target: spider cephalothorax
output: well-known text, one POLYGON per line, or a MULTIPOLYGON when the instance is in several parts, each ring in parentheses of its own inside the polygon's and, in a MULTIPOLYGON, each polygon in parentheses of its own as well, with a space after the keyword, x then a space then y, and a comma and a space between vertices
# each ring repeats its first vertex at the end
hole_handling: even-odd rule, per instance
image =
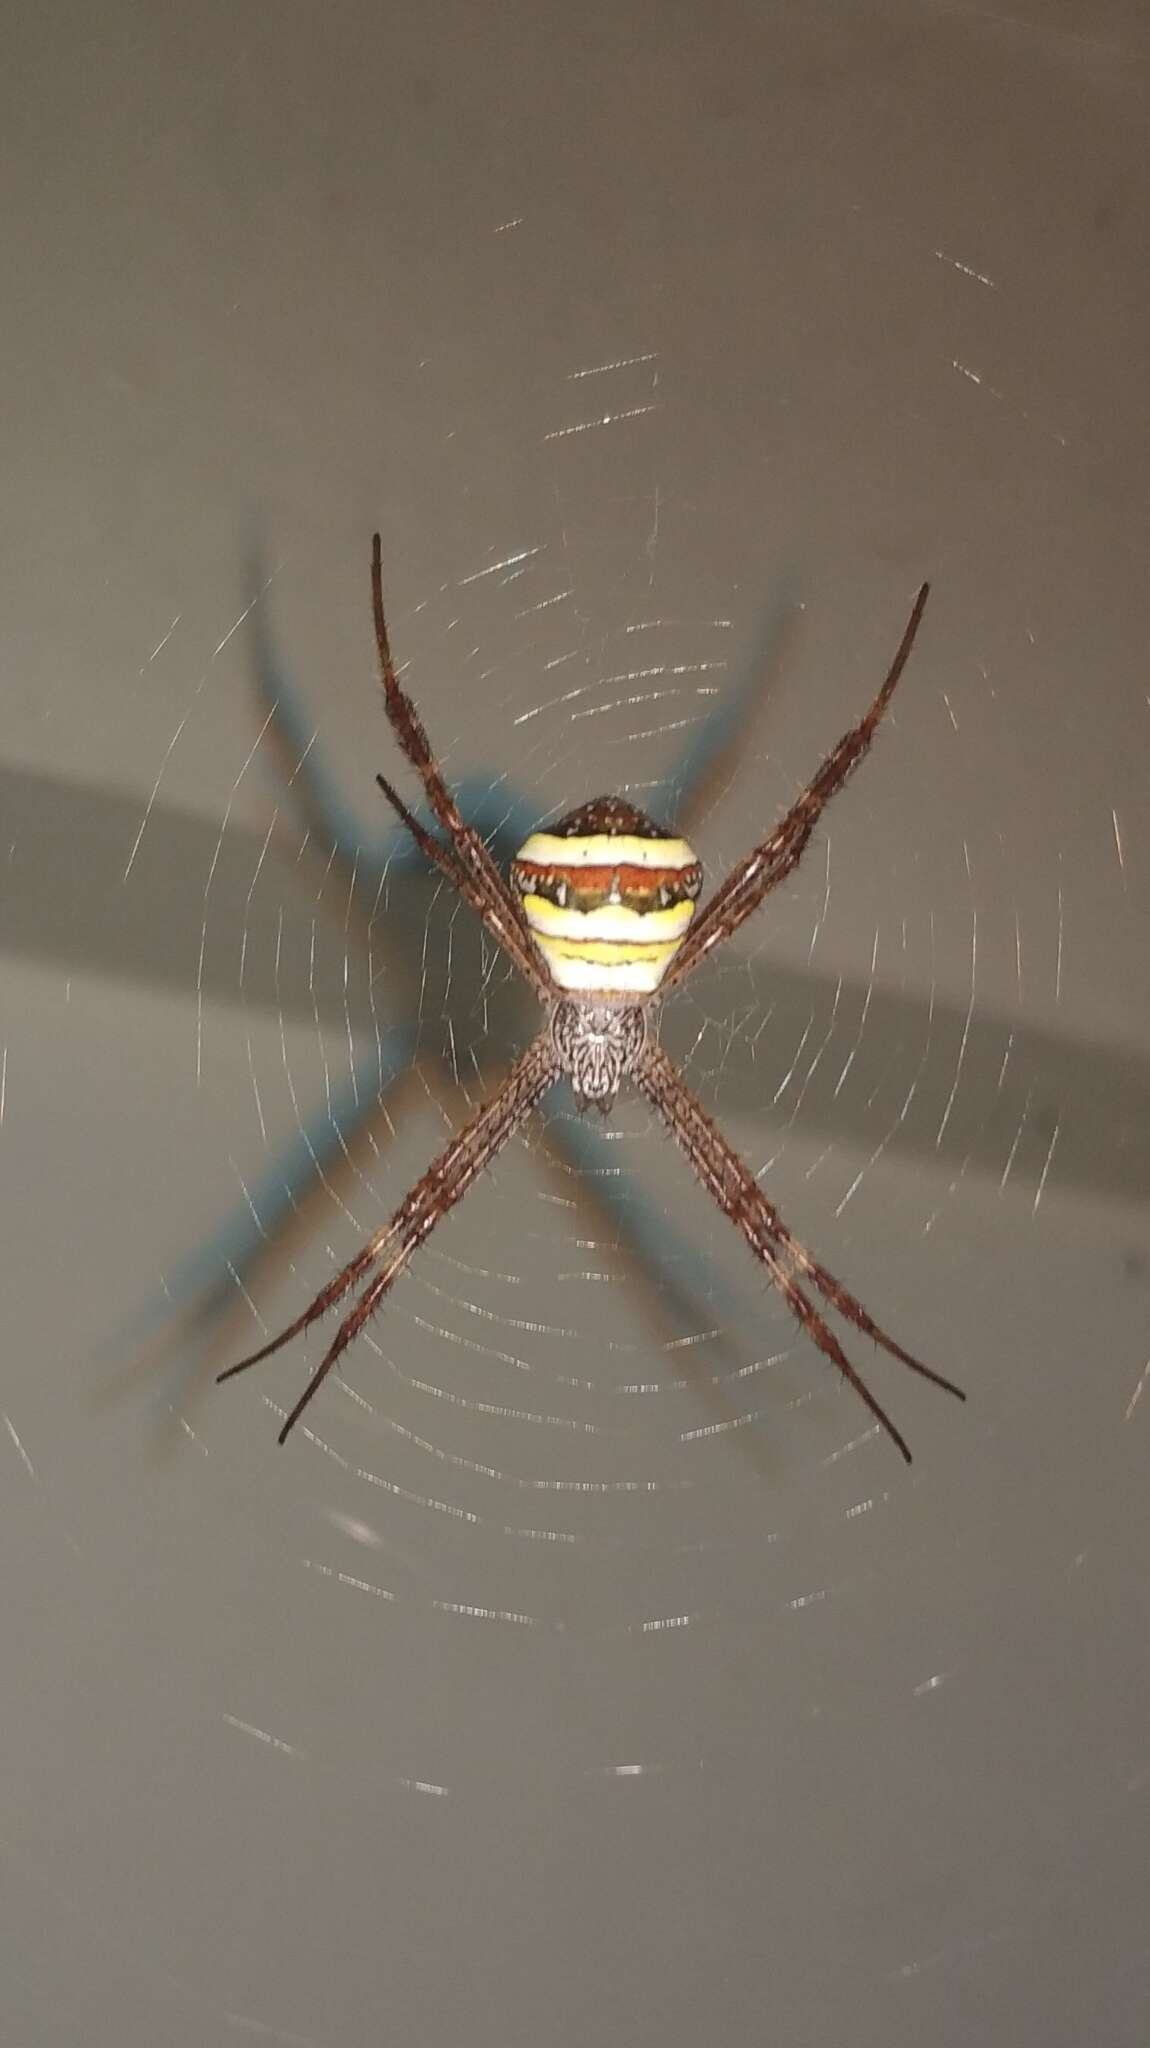
POLYGON ((467 900, 542 1001, 547 1022, 495 1092, 438 1157, 388 1221, 286 1330, 219 1377, 241 1373, 306 1329, 361 1282, 366 1283, 280 1431, 281 1444, 312 1397, 422 1243, 561 1075, 569 1076, 579 1105, 609 1110, 624 1078, 630 1078, 662 1117, 706 1188, 746 1240, 802 1326, 842 1374, 909 1462, 907 1443, 846 1356, 811 1295, 818 1295, 905 1366, 962 1399, 961 1389, 914 1358, 881 1330, 858 1300, 796 1241, 753 1175, 699 1104, 657 1041, 652 999, 680 981, 751 915, 770 890, 794 870, 825 805, 866 753, 907 660, 928 593, 922 585, 887 678, 863 719, 846 733, 770 835, 739 863, 699 910, 702 869, 688 842, 661 828, 624 797, 598 797, 529 837, 513 861, 510 886, 447 788, 417 712, 396 678, 383 609, 379 535, 372 556, 373 608, 386 712, 403 750, 419 774, 433 815, 446 839, 429 832, 381 775, 379 785, 425 855, 467 900))
POLYGON ((623 1079, 634 1072, 648 1039, 647 1013, 641 1005, 586 999, 558 1001, 551 1014, 551 1037, 561 1071, 569 1076, 576 1101, 581 1108, 593 1105, 606 1114, 612 1107, 623 1079))

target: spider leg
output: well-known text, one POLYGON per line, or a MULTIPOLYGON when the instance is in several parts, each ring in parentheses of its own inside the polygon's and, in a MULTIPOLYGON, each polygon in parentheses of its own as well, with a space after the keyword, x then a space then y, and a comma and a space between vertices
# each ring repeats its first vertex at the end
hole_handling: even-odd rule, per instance
POLYGON ((728 1218, 735 1223, 808 1335, 839 1369, 909 1464, 912 1458, 906 1441, 849 1360, 819 1311, 797 1284, 791 1267, 796 1267, 848 1319, 912 1370, 964 1401, 964 1391, 913 1357, 884 1333, 852 1295, 809 1255, 788 1230, 750 1172, 688 1088, 663 1049, 650 1044, 634 1070, 635 1082, 662 1116, 703 1183, 728 1218))
MULTIPOLYGON (((448 835, 460 869, 468 875, 471 888, 466 897, 501 944, 511 953, 510 934, 518 935, 520 951, 512 956, 535 988, 542 994, 550 985, 529 933, 522 909, 479 834, 467 823, 447 786, 414 703, 399 683, 390 648, 382 595, 381 539, 377 532, 372 541, 372 598, 380 671, 387 715, 402 749, 421 778, 431 810, 448 835)), ((390 788, 384 783, 385 795, 400 808, 390 788)), ((400 813, 411 827, 410 814, 400 813)))
POLYGON ((491 910, 477 888, 470 870, 464 866, 452 844, 445 845, 426 830, 381 773, 375 778, 385 797, 407 828, 425 858, 445 876, 479 915, 528 981, 534 985, 540 980, 538 962, 530 940, 525 940, 518 921, 509 924, 501 911, 491 910))
POLYGON ((759 1190, 763 1211, 763 1227, 783 1250, 792 1263, 839 1312, 881 1347, 917 1374, 963 1401, 967 1398, 965 1391, 942 1374, 927 1366, 904 1349, 875 1322, 857 1299, 809 1253, 782 1222, 777 1210, 759 1190))
POLYGON ((445 1211, 441 1209, 437 1213, 425 1214, 406 1232, 398 1249, 383 1271, 372 1279, 341 1324, 335 1338, 292 1409, 277 1436, 281 1446, 340 1357, 359 1333, 412 1255, 445 1211))
POLYGON ((431 1164, 386 1225, 372 1237, 340 1273, 322 1289, 302 1315, 260 1349, 217 1375, 223 1381, 264 1360, 304 1331, 355 1286, 391 1247, 390 1255, 345 1318, 332 1343, 279 1434, 281 1445, 337 1360, 358 1333, 434 1226, 454 1207, 555 1081, 559 1070, 548 1032, 542 1034, 521 1054, 496 1092, 471 1118, 431 1164))
POLYGON ((929 584, 920 587, 898 648, 880 690, 863 718, 842 737, 772 834, 738 863, 694 918, 682 946, 664 978, 663 991, 682 980, 721 941, 729 936, 756 910, 767 894, 796 867, 824 808, 866 754, 909 657, 927 599, 929 584))

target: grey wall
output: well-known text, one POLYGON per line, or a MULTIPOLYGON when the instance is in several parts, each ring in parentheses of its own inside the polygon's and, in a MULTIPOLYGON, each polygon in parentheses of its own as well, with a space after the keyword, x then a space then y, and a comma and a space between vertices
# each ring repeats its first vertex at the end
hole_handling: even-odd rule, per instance
POLYGON ((10 24, 5 55, 0 753, 0 1182, 5 1260, 2 2033, 12 2044, 427 2043, 1141 2043, 1147 1998, 1147 1252, 1147 31, 1139 9, 862 6, 133 7, 116 0, 10 24), (923 576, 934 594, 889 726, 790 884, 668 1010, 665 1038, 796 1229, 896 1335, 970 1390, 965 1410, 856 1341, 849 1348, 914 1445, 909 1472, 830 1373, 637 1101, 589 1131, 561 1097, 434 1240, 284 1451, 274 1433, 321 1350, 307 1342, 225 1389, 212 1374, 297 1310, 376 1225, 532 1028, 531 1007, 391 834, 372 780, 378 766, 412 791, 376 699, 366 564, 379 525, 396 648, 450 773, 495 844, 604 788, 686 817, 713 876, 764 832, 875 689, 923 576))

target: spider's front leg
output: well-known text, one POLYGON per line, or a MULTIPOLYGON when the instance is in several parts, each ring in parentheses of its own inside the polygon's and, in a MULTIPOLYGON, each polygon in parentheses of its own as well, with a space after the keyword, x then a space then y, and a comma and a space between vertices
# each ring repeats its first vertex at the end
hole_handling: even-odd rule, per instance
POLYGON ((555 1081, 560 1071, 550 1033, 544 1030, 514 1064, 497 1092, 482 1106, 429 1167, 389 1221, 318 1295, 299 1317, 262 1348, 217 1375, 221 1381, 239 1374, 275 1353, 345 1297, 381 1260, 385 1261, 345 1317, 325 1355, 279 1432, 281 1445, 345 1349, 350 1345, 436 1224, 454 1207, 555 1081))
POLYGON ((785 1225, 743 1161, 703 1109, 661 1047, 650 1042, 633 1070, 635 1082, 662 1116, 703 1183, 728 1218, 737 1226, 811 1340, 829 1357, 909 1463, 912 1455, 904 1438, 847 1357, 819 1311, 796 1282, 795 1270, 847 1319, 908 1368, 963 1401, 966 1397, 962 1389, 912 1356, 884 1332, 854 1296, 808 1253, 785 1225))

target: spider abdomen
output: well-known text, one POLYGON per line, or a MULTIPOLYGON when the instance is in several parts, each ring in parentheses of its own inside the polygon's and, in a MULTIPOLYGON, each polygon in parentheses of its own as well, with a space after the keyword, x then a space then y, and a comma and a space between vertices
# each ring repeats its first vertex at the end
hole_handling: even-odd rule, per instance
POLYGON ((557 986, 570 992, 644 996, 654 994, 687 934, 702 881, 702 867, 687 840, 669 834, 624 799, 603 796, 577 809, 548 830, 532 834, 516 856, 511 877, 538 947, 557 986))

